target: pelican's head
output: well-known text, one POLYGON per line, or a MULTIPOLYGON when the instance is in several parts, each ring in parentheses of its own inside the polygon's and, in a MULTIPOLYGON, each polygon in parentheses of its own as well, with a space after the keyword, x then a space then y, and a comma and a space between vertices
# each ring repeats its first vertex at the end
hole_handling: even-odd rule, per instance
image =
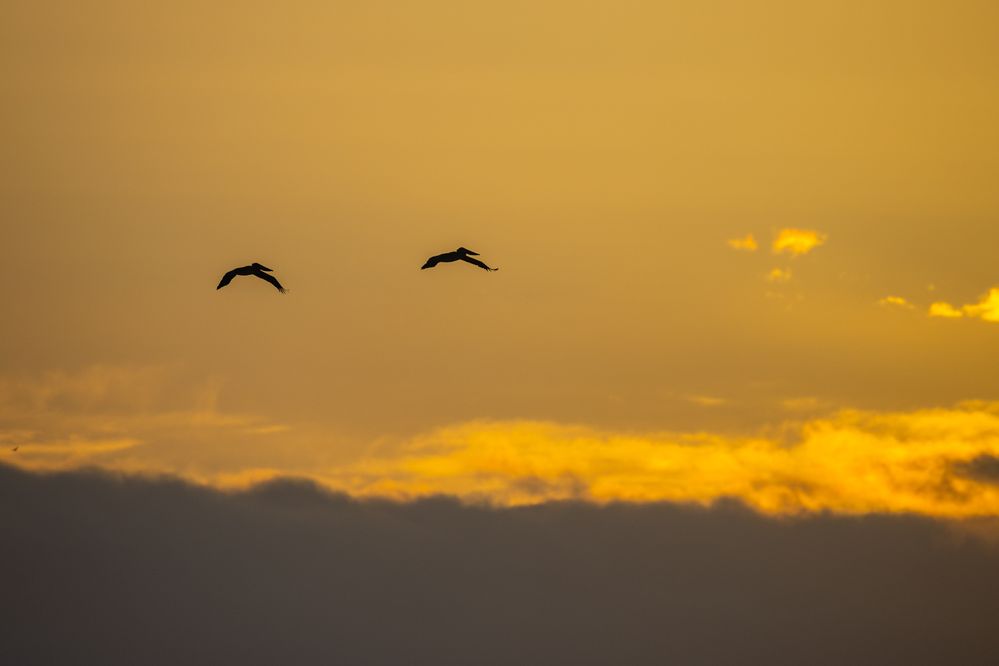
POLYGON ((459 247, 457 250, 458 253, 466 255, 474 255, 476 256, 480 254, 476 252, 474 252, 463 247, 459 247))
POLYGON ((259 263, 255 262, 252 265, 253 268, 264 271, 269 272, 274 272, 269 268, 259 263))

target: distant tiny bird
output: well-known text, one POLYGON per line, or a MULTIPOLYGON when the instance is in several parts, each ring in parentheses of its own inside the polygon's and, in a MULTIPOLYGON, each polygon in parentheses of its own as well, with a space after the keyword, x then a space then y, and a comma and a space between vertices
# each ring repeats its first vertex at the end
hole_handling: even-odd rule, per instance
POLYGON ((253 264, 233 269, 224 274, 216 289, 221 289, 227 285, 237 276, 245 276, 252 275, 271 283, 281 294, 287 291, 274 276, 267 274, 273 270, 260 264, 255 262, 253 264))
POLYGON ((470 257, 470 255, 477 255, 480 254, 460 246, 457 250, 437 255, 429 258, 421 268, 421 270, 435 267, 438 263, 447 262, 453 262, 459 260, 464 261, 489 271, 496 271, 500 269, 492 268, 481 261, 470 257))
POLYGON ((12 448, 13 453, 14 452, 17 452, 19 448, 19 445, 12 448))

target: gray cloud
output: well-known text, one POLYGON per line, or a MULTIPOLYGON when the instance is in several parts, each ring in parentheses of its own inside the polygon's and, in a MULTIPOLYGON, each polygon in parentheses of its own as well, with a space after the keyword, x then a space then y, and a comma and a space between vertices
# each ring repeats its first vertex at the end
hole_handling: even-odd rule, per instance
POLYGON ((987 454, 981 454, 971 459, 955 463, 953 466, 954 471, 961 476, 985 483, 999 484, 999 457, 987 454))
POLYGON ((999 550, 982 541, 959 537, 945 524, 907 516, 830 517, 777 521, 762 518, 731 502, 709 509, 664 504, 595 506, 571 503, 502 510, 464 506, 443 497, 413 503, 361 502, 325 492, 306 482, 285 479, 244 493, 227 494, 169 479, 145 479, 86 472, 39 476, 0 466, 0 586, 0 662, 15 664, 413 664, 746 664, 750 663, 867 664, 991 664, 999 644, 994 622, 999 612, 999 583, 999 550))

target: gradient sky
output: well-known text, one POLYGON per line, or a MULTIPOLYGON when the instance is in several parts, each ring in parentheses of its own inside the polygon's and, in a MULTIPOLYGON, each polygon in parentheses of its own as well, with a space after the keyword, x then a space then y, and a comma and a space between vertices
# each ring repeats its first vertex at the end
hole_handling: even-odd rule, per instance
POLYGON ((102 468, 171 474, 225 487, 292 473, 349 492, 403 497, 439 492, 515 505, 554 498, 710 501, 733 495, 764 511, 909 511, 934 515, 999 515, 999 268, 999 128, 999 6, 994 2, 476 2, 181 2, 154 6, 131 2, 7 2, 0 21, 0 222, 3 242, 0 413, 1 461, 31 469, 102 468), (245 277, 220 292, 213 287, 226 269, 256 260, 273 267, 290 294, 245 277), (461 245, 477 250, 498 274, 453 264, 419 272, 425 257, 461 245))

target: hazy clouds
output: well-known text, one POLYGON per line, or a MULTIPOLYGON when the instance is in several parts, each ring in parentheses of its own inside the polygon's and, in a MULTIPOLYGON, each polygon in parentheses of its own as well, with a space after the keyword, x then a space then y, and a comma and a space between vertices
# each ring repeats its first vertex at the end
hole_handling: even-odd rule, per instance
MULTIPOLYGON (((999 402, 973 401, 940 408, 900 411, 836 410, 814 397, 790 398, 773 407, 783 410, 783 419, 772 427, 745 434, 706 429, 668 430, 610 429, 548 421, 484 419, 448 424, 404 437, 349 437, 324 424, 286 424, 221 408, 214 384, 194 383, 164 368, 93 367, 80 374, 53 373, 36 381, 0 381, 0 460, 31 470, 66 470, 88 465, 108 470, 171 474, 221 488, 243 487, 272 477, 299 476, 354 496, 408 498, 444 493, 467 500, 514 506, 553 500, 710 502, 734 496, 763 512, 782 514, 822 511, 849 513, 904 512, 956 517, 999 515, 999 496, 994 485, 973 474, 958 473, 960 466, 974 459, 999 455, 999 402)), ((736 398, 694 394, 678 397, 710 415, 746 407, 736 398)))

